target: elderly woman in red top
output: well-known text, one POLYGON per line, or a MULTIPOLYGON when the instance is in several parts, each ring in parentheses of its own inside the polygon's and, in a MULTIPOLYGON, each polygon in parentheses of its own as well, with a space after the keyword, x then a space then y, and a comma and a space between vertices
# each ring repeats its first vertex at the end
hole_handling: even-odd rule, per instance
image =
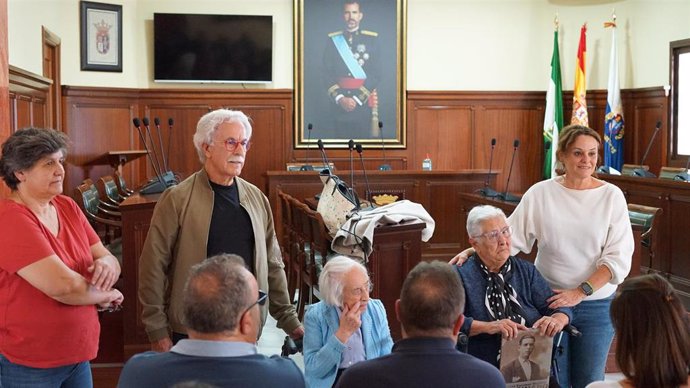
POLYGON ((93 387, 89 363, 97 354, 100 328, 96 309, 120 307, 124 296, 112 287, 120 274, 119 262, 103 245, 83 214, 72 199, 62 195, 65 170, 63 166, 67 144, 67 136, 55 130, 27 128, 13 133, 3 145, 0 160, 0 175, 11 190, 9 198, 0 200, 0 314, 0 387, 93 387))

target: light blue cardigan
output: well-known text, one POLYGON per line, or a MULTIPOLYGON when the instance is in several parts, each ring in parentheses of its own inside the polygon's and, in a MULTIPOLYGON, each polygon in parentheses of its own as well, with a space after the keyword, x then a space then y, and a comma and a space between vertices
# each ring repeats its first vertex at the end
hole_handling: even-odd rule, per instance
MULTIPOLYGON (((305 315, 304 322, 305 332, 303 346, 303 351, 305 362, 305 377, 307 388, 329 388, 333 385, 345 346, 335 335, 340 321, 336 307, 328 305, 323 302, 319 302, 309 307, 305 315)), ((370 360, 390 353, 393 345, 384 307, 381 301, 376 299, 371 299, 361 317, 362 322, 361 327, 366 359, 370 360)))

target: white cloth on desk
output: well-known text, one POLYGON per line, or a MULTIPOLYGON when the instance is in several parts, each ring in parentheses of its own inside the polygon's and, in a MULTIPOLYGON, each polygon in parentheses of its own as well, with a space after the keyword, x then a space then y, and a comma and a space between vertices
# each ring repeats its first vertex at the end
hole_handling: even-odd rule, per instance
POLYGON ((425 242, 432 237, 436 223, 421 204, 406 200, 402 200, 370 210, 353 212, 351 216, 342 226, 333 239, 331 248, 336 252, 344 255, 360 257, 366 259, 371 254, 374 229, 378 226, 398 224, 402 222, 420 221, 425 223, 426 227, 422 231, 421 239, 425 242))

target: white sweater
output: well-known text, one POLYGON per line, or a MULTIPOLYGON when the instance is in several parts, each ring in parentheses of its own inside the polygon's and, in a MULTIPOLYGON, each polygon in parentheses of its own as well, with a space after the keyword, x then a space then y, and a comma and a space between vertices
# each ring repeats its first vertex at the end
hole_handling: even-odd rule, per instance
POLYGON ((585 300, 592 300, 606 298, 615 292, 617 284, 621 283, 630 271, 634 242, 625 198, 622 192, 617 186, 607 183, 594 189, 582 190, 569 189, 552 179, 534 184, 524 195, 519 204, 508 220, 513 229, 512 244, 512 254, 517 254, 518 250, 529 254, 536 239, 538 250, 535 266, 554 289, 573 289, 586 280, 595 272, 598 266, 606 265, 613 275, 612 280, 585 300))

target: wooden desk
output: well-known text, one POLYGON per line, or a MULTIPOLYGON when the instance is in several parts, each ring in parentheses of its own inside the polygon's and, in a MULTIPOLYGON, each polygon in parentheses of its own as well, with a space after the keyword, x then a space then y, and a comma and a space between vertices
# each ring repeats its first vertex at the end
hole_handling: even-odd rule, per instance
POLYGON ((661 208, 663 212, 660 216, 659 227, 655 232, 657 234, 654 261, 650 262, 643 254, 641 263, 643 272, 656 272, 667 278, 679 293, 686 308, 690 310, 690 239, 687 232, 690 227, 690 183, 663 179, 599 174, 600 178, 618 186, 624 193, 628 202, 643 205, 661 208))
MULTIPOLYGON (((421 204, 436 222, 434 235, 429 242, 422 244, 422 256, 424 260, 438 259, 447 261, 459 251, 465 238, 460 236, 459 231, 464 231, 465 227, 458 216, 460 212, 459 194, 472 192, 484 186, 485 181, 488 175, 492 186, 495 179, 496 171, 480 170, 436 171, 413 171, 407 170, 379 171, 367 171, 370 190, 375 191, 392 191, 396 193, 402 193, 403 199, 408 199, 421 204)), ((282 236, 282 225, 277 192, 280 190, 301 200, 319 194, 323 187, 316 171, 268 171, 266 192, 272 207, 277 233, 282 236)), ((366 191, 366 182, 362 171, 355 171, 354 176, 354 187, 362 200, 366 191)), ((349 171, 336 171, 335 173, 349 184, 351 180, 349 171)))
POLYGON ((402 338, 400 326, 395 313, 395 302, 399 298, 402 285, 407 275, 412 268, 421 261, 422 256, 421 241, 421 234, 426 225, 422 222, 379 227, 375 229, 373 240, 373 251, 369 258, 367 265, 373 285, 372 297, 381 300, 386 310, 388 322, 392 337, 396 341, 402 338))

